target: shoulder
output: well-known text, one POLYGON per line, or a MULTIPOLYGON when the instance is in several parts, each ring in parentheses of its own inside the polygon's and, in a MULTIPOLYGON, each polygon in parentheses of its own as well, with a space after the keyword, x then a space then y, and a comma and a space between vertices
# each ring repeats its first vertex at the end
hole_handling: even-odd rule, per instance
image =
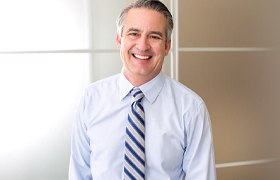
POLYGON ((87 96, 101 96, 102 94, 106 94, 113 91, 117 89, 118 85, 119 77, 120 79, 120 74, 116 74, 116 75, 111 76, 94 82, 90 84, 85 88, 84 93, 87 96))
POLYGON ((194 91, 185 85, 167 76, 166 75, 165 86, 166 90, 172 92, 177 99, 179 99, 184 102, 191 102, 198 106, 199 106, 204 103, 203 99, 194 91))
POLYGON ((120 75, 121 74, 115 74, 117 75, 110 76, 106 78, 99 80, 98 80, 94 82, 89 84, 86 88, 88 90, 101 89, 99 88, 103 89, 101 88, 106 87, 116 86, 118 82, 120 75))
POLYGON ((187 127, 189 127, 190 123, 199 124, 210 124, 210 119, 208 111, 206 104, 200 95, 199 95, 194 91, 185 85, 177 81, 170 78, 166 78, 166 81, 167 89, 172 92, 172 96, 174 97, 174 104, 176 104, 176 108, 178 113, 181 114, 182 119, 183 119, 186 126, 187 127))

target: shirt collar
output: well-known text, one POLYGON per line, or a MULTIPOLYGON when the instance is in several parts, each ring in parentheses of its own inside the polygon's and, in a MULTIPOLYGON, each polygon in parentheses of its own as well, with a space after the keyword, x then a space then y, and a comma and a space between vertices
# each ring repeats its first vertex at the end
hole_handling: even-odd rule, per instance
POLYGON ((120 100, 124 99, 129 93, 132 88, 134 87, 126 78, 123 73, 121 73, 119 83, 119 91, 120 95, 119 93, 120 100))
MULTIPOLYGON (((139 87, 142 92, 144 93, 145 97, 151 104, 154 103, 154 102, 158 96, 164 84, 164 81, 165 77, 163 73, 161 71, 155 78, 148 82, 144 84, 139 87)), ((120 100, 124 99, 129 93, 134 86, 127 80, 123 74, 122 72, 121 74, 119 83, 120 95, 120 100)))

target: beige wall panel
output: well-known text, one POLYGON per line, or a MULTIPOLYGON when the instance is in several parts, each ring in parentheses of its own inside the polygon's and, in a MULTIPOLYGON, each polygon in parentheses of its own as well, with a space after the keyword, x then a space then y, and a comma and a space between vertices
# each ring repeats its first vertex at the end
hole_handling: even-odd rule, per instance
POLYGON ((280 178, 280 170, 279 172, 280 167, 280 163, 278 162, 274 162, 274 163, 245 166, 226 168, 217 169, 217 179, 220 180, 279 180, 280 178))
POLYGON ((197 92, 206 101, 212 119, 216 158, 216 162, 220 163, 268 158, 280 156, 279 144, 280 134, 280 116, 279 111, 280 93, 280 68, 279 53, 273 52, 254 52, 232 53, 228 52, 210 53, 180 53, 179 74, 179 80, 186 85, 197 92))
POLYGON ((256 47, 254 46, 275 47, 280 45, 280 25, 279 21, 280 13, 279 9, 280 5, 280 0, 227 0, 179 0, 179 42, 181 47, 209 47, 214 46, 221 47, 225 46, 230 47, 256 47))

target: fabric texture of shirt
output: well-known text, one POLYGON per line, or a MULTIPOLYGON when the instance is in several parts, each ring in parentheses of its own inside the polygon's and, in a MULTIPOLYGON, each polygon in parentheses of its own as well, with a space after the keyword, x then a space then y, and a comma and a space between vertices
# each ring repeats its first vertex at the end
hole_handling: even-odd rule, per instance
MULTIPOLYGON (((139 87, 145 96, 142 101, 145 112, 145 149, 146 159, 145 172, 146 180, 215 180, 216 176, 212 138, 211 125, 209 114, 203 100, 195 93, 185 86, 161 73, 157 77, 139 87)), ((73 126, 73 130, 71 144, 71 153, 69 171, 69 180, 112 180, 123 179, 124 155, 125 131, 129 109, 133 99, 129 93, 133 86, 124 76, 122 73, 93 83, 86 88, 81 100, 73 126)))

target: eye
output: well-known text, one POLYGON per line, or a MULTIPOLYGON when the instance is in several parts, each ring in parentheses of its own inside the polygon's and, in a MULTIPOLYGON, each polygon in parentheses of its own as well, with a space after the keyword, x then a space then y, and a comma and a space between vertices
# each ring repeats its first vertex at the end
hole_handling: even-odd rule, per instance
POLYGON ((127 34, 129 35, 127 36, 135 37, 139 34, 136 32, 131 32, 127 34))
POLYGON ((158 36, 153 36, 152 34, 151 38, 154 39, 162 39, 158 36))
POLYGON ((156 40, 161 40, 163 38, 161 36, 157 35, 150 35, 150 38, 156 40))

